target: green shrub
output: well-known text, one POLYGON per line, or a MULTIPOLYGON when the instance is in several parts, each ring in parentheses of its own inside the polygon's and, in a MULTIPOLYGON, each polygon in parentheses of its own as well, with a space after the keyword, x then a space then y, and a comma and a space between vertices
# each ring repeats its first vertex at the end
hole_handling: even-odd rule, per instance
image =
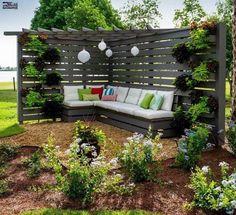
POLYGON ((188 48, 193 52, 201 51, 209 48, 211 44, 210 43, 209 36, 209 32, 207 30, 201 29, 195 29, 190 32, 190 40, 187 44, 188 48))
POLYGON ((58 149, 54 145, 54 140, 51 135, 48 140, 48 144, 44 145, 44 151, 48 159, 50 167, 52 167, 55 173, 56 178, 57 182, 57 188, 62 191, 71 198, 81 201, 83 204, 87 204, 91 202, 94 193, 99 187, 103 181, 108 171, 108 166, 104 165, 98 166, 90 166, 89 161, 86 156, 82 155, 78 156, 78 144, 75 142, 71 144, 70 149, 69 155, 68 166, 65 174, 62 173, 63 168, 58 157, 58 149))
POLYGON ((185 169, 189 169, 194 168, 198 161, 201 157, 201 154, 203 150, 206 146, 208 140, 209 134, 210 133, 209 128, 203 125, 199 125, 191 129, 186 129, 185 132, 185 136, 182 137, 178 142, 178 149, 176 158, 176 162, 177 166, 178 166, 185 169))
POLYGON ((132 179, 136 182, 140 182, 150 180, 151 178, 151 174, 150 165, 153 161, 155 155, 157 154, 161 147, 161 144, 159 143, 160 139, 160 134, 159 134, 153 139, 152 139, 150 134, 146 138, 143 134, 134 133, 135 134, 131 137, 127 138, 127 143, 125 143, 125 146, 119 157, 120 160, 123 166, 132 179))
POLYGON ((198 81, 204 81, 208 79, 209 77, 209 72, 207 67, 207 63, 203 62, 199 65, 200 66, 195 67, 193 71, 193 78, 198 81))
POLYGON ((193 201, 189 204, 185 206, 190 209, 194 207, 212 210, 213 211, 219 211, 224 210, 228 214, 234 214, 236 207, 236 173, 228 174, 229 166, 226 162, 221 162, 219 165, 221 169, 222 179, 219 181, 214 180, 213 175, 211 169, 207 166, 203 166, 201 170, 198 166, 191 176, 191 182, 189 187, 194 191, 194 196, 193 201))
POLYGON ((26 43, 26 47, 31 50, 35 52, 40 56, 43 55, 46 50, 47 50, 48 46, 48 45, 43 42, 41 42, 43 41, 39 39, 39 36, 35 35, 31 35, 30 37, 29 35, 30 41, 26 43))
POLYGON ((8 161, 15 156, 16 156, 17 152, 17 148, 19 148, 15 145, 10 143, 4 143, 0 144, 0 167, 2 166, 8 161))
POLYGON ((30 90, 26 97, 26 106, 31 107, 42 107, 43 103, 44 105, 45 100, 39 92, 36 92, 31 90, 31 92, 30 90))
POLYGON ((28 76, 30 76, 39 77, 40 73, 33 64, 27 64, 24 69, 25 74, 28 76))
POLYGON ((39 151, 36 151, 36 152, 32 154, 30 158, 26 159, 23 163, 27 168, 27 173, 29 177, 34 178, 34 177, 38 177, 41 171, 42 166, 41 159, 41 155, 39 151))
POLYGON ((0 180, 0 197, 4 196, 6 194, 10 191, 8 183, 6 180, 0 180))
POLYGON ((227 130, 226 134, 228 141, 228 143, 231 149, 235 156, 236 156, 236 124, 233 122, 232 121, 229 125, 229 126, 227 130))

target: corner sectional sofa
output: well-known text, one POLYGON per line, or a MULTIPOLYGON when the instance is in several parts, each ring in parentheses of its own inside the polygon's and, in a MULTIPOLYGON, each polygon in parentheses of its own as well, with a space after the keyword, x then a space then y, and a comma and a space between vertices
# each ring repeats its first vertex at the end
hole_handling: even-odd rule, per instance
MULTIPOLYGON (((133 88, 110 86, 106 86, 109 88, 113 88, 114 92, 117 96, 117 101, 80 101, 78 97, 78 89, 82 89, 84 87, 81 85, 79 86, 64 86, 64 102, 63 115, 62 117, 63 121, 72 122, 78 120, 95 120, 134 132, 146 133, 150 126, 153 133, 162 132, 164 137, 171 137, 176 136, 176 132, 170 125, 173 119, 173 115, 174 91, 162 91, 133 88), (144 109, 139 106, 146 93, 155 93, 160 94, 164 96, 164 102, 162 106, 161 110, 144 109)), ((98 86, 86 86, 86 88, 93 87, 102 87, 97 85, 98 86)))

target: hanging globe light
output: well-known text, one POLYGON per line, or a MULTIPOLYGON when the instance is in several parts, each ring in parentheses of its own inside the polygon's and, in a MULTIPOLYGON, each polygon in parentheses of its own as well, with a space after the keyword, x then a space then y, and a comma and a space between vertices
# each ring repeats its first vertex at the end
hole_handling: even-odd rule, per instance
POLYGON ((131 54, 134 56, 137 56, 139 53, 139 48, 138 50, 137 46, 133 46, 131 50, 131 54))
POLYGON ((100 43, 98 44, 98 48, 102 51, 104 51, 105 50, 107 46, 103 39, 102 39, 100 43))
POLYGON ((105 53, 108 58, 110 58, 111 57, 113 53, 111 49, 106 50, 106 53, 105 53))
POLYGON ((79 52, 78 57, 79 61, 82 61, 80 62, 85 63, 89 61, 91 57, 90 56, 89 52, 84 49, 86 48, 83 48, 83 50, 79 52))

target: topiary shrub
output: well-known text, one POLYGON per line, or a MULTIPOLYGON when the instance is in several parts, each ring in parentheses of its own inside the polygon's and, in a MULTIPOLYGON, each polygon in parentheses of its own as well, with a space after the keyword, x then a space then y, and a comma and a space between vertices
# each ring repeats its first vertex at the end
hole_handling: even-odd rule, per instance
POLYGON ((59 85, 62 80, 63 80, 60 74, 56 72, 52 72, 54 73, 46 74, 45 83, 46 85, 50 86, 55 85, 59 85))
POLYGON ((191 52, 187 45, 184 43, 180 43, 182 44, 177 44, 173 49, 172 54, 173 58, 174 56, 176 60, 178 63, 183 63, 188 62, 192 53, 191 52))
POLYGON ((49 48, 43 53, 42 57, 45 62, 50 62, 51 64, 55 64, 55 63, 60 61, 60 51, 58 49, 54 48, 49 48))
POLYGON ((193 89, 197 86, 198 82, 195 80, 193 78, 191 74, 189 74, 185 73, 181 75, 176 78, 173 84, 177 87, 176 88, 182 91, 192 90, 193 89))

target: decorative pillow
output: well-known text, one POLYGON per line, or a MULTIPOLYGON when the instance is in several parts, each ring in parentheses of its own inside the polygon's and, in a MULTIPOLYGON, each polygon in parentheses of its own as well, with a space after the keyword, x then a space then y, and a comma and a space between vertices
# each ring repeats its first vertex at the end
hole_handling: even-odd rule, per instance
POLYGON ((87 89, 78 89, 79 100, 81 100, 82 102, 83 98, 83 94, 91 94, 91 88, 87 89))
POLYGON ((103 90, 103 94, 102 95, 104 96, 109 95, 113 95, 114 93, 114 88, 108 88, 103 90))
POLYGON ((154 94, 146 93, 146 94, 143 99, 140 105, 140 107, 145 108, 143 109, 148 109, 151 101, 154 96, 154 94))
POLYGON ((64 86, 64 101, 79 100, 78 89, 83 89, 83 85, 79 85, 77 86, 64 86))
POLYGON ((102 86, 101 88, 91 88, 91 93, 94 94, 98 94, 101 99, 103 91, 103 90, 102 86))
POLYGON ((117 97, 117 95, 106 95, 102 96, 102 101, 116 101, 117 97))
POLYGON ((117 93, 117 101, 122 102, 124 102, 128 93, 129 89, 130 88, 124 87, 118 87, 117 91, 116 95, 117 93))
POLYGON ((113 94, 117 94, 118 87, 109 85, 108 84, 107 89, 110 88, 111 88, 115 91, 114 92, 113 94))
POLYGON ((100 94, 83 94, 83 101, 96 101, 100 100, 99 95, 100 94))
POLYGON ((128 103, 137 105, 138 102, 141 95, 142 89, 130 88, 128 94, 128 96, 126 98, 125 103, 128 103))
POLYGON ((155 94, 150 103, 150 104, 149 108, 153 110, 160 110, 162 105, 164 101, 164 96, 163 96, 156 94, 155 94))
POLYGON ((138 103, 139 107, 140 106, 142 101, 146 94, 146 93, 155 94, 158 92, 155 90, 142 90, 138 103))
POLYGON ((174 95, 174 91, 157 91, 157 94, 160 95, 164 96, 164 101, 162 105, 161 110, 164 110, 171 111, 173 103, 174 95))

